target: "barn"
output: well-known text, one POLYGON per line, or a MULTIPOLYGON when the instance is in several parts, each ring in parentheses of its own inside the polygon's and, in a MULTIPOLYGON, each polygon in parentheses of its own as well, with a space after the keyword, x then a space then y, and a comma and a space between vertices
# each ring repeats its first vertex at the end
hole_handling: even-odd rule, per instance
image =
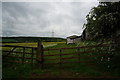
POLYGON ((90 40, 91 38, 89 34, 86 30, 85 28, 82 33, 82 35, 81 35, 83 40, 90 40))
POLYGON ((81 41, 82 41, 82 36, 78 36, 75 35, 67 37, 67 44, 72 44, 77 43, 81 41))

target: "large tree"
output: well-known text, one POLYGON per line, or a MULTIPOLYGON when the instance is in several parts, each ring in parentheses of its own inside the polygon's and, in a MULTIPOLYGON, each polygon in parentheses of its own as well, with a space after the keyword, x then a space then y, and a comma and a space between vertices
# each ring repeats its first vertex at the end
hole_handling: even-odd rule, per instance
POLYGON ((103 39, 106 40, 108 39, 112 41, 113 44, 113 42, 117 45, 110 45, 112 46, 108 48, 110 48, 109 50, 112 56, 113 65, 116 65, 119 72, 120 70, 119 66, 120 67, 119 61, 120 63, 120 2, 100 2, 98 6, 91 9, 91 10, 87 16, 87 22, 84 26, 89 34, 90 34, 91 37, 96 40, 97 39, 102 39, 103 42, 103 39))
POLYGON ((88 15, 86 16, 87 18, 87 24, 84 25, 84 26, 90 35, 94 38, 105 38, 103 39, 113 38, 114 36, 118 36, 120 31, 119 32, 120 28, 120 2, 99 2, 99 5, 96 7, 92 8, 88 15))

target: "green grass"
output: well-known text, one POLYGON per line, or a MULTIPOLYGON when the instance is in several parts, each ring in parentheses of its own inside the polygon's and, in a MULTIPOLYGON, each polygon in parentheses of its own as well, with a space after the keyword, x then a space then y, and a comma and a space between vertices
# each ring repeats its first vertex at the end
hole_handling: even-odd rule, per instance
MULTIPOLYGON (((34 43, 4 43, 1 45, 12 45, 19 46, 32 47, 37 47, 37 42, 32 42, 34 43)), ((44 48, 54 46, 61 43, 66 43, 64 42, 42 42, 42 44, 44 48)), ((0 47, 0 50, 8 50, 8 51, 13 49, 10 47, 0 47)))
MULTIPOLYGON (((82 58, 82 56, 88 56, 88 55, 105 54, 106 53, 107 54, 107 52, 105 52, 103 53, 103 52, 97 52, 98 53, 80 54, 80 56, 81 57, 80 60, 83 60, 84 61, 84 60, 94 60, 95 63, 96 63, 96 65, 89 65, 85 63, 72 63, 72 64, 62 64, 62 65, 64 68, 61 69, 58 69, 61 68, 60 66, 62 66, 58 64, 58 65, 46 65, 44 66, 44 69, 41 70, 41 69, 38 69, 34 67, 32 68, 30 67, 30 65, 21 65, 21 66, 18 66, 16 64, 10 64, 8 63, 8 65, 11 65, 11 67, 8 66, 6 66, 7 63, 4 63, 4 65, 5 67, 3 67, 3 75, 4 75, 4 77, 8 77, 9 78, 9 77, 14 77, 15 75, 16 77, 24 77, 24 78, 27 77, 28 78, 56 77, 57 78, 57 77, 69 77, 69 78, 72 77, 72 78, 77 78, 78 77, 79 78, 79 77, 100 77, 100 76, 119 76, 119 74, 117 72, 112 73, 113 71, 110 72, 110 70, 107 70, 108 68, 107 68, 107 64, 108 64, 105 60, 103 65, 97 63, 103 63, 100 61, 101 57, 89 57, 89 58, 82 58)), ((43 47, 47 49, 52 49, 52 48, 63 48, 63 47, 76 47, 76 46, 86 46, 87 45, 99 44, 94 42, 82 42, 78 44, 71 44, 71 45, 67 45, 68 44, 62 43, 60 42, 59 44, 58 42, 48 42, 48 43, 43 43, 43 46, 45 46, 46 45, 47 47, 43 47), (47 46, 47 45, 51 45, 51 44, 58 44, 53 46, 47 46)), ((59 58, 60 56, 45 57, 44 59, 45 59, 45 63, 53 63, 53 62, 58 62, 61 61, 58 59, 58 60, 51 60, 51 61, 49 60, 47 61, 47 59, 54 59, 54 58, 59 58)), ((60 50, 56 50, 56 51, 46 51, 44 52, 44 55, 60 54, 60 50)), ((70 49, 70 50, 62 50, 62 53, 61 53, 62 54, 62 53, 75 53, 75 52, 78 52, 78 50, 75 49, 70 49)), ((22 44, 16 44, 16 45, 24 45, 24 46, 36 46, 37 44, 36 43, 28 43, 27 45, 26 43, 22 43, 22 44)), ((62 60, 67 62, 71 62, 71 61, 78 61, 78 58, 75 59, 62 60)), ((73 54, 73 55, 64 55, 64 56, 62 56, 64 59, 65 57, 72 57, 72 56, 78 57, 78 55, 75 55, 73 54)), ((86 50, 97 50, 97 48, 93 48, 93 49, 79 49, 79 51, 86 51, 86 50)), ((107 48, 99 48, 103 50, 107 50, 107 48)), ((30 49, 27 50, 27 52, 31 52, 31 50, 30 49)), ((17 49, 17 52, 19 50, 22 51, 23 50, 17 49)), ((26 55, 27 57, 30 57, 30 55, 26 55)), ((10 46, 10 44, 13 45, 13 43, 9 43, 10 46)), ((20 65, 19 63, 18 65, 20 65)), ((10 59, 7 59, 10 60, 10 59)), ((35 52, 34 52, 35 53, 35 52)), ((19 56, 19 55, 18 55, 19 56)))
MULTIPOLYGON (((28 74, 32 69, 30 65, 24 65, 20 64, 22 65, 18 64, 19 65, 15 64, 4 68, 2 68, 2 77, 5 78, 19 78, 23 76, 28 74), (19 67, 18 68, 18 66, 19 66, 19 67)), ((4 66, 3 65, 3 67, 4 67, 4 66)))
MULTIPOLYGON (((37 47, 37 42, 31 42, 33 43, 26 42, 28 43, 23 42, 25 43, 3 43, 3 45, 12 45, 21 46, 25 46, 28 47, 26 46, 33 47, 37 47)), ((66 43, 64 42, 42 42, 42 44, 44 47, 55 44, 62 43, 66 43)))

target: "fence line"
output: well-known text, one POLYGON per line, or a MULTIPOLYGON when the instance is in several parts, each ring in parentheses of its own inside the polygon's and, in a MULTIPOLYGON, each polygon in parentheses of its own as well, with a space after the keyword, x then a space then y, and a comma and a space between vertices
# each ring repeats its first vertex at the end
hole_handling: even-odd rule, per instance
MULTIPOLYGON (((104 55, 102 54, 93 55, 81 56, 81 54, 85 54, 97 52, 99 52, 102 50, 97 49, 99 50, 95 51, 97 50, 94 50, 80 51, 80 49, 90 48, 90 49, 94 48, 109 47, 110 44, 96 45, 86 46, 76 47, 72 47, 66 48, 68 47, 62 48, 46 49, 44 49, 42 44, 40 43, 42 42, 38 42, 38 43, 37 47, 27 47, 23 46, 7 45, 2 45, 2 47, 12 47, 14 48, 10 51, 6 50, 2 50, 2 52, 8 52, 8 54, 7 55, 3 55, 3 57, 7 56, 7 57, 18 58, 22 60, 23 61, 11 61, 9 62, 23 63, 21 64, 29 63, 33 65, 34 64, 39 67, 42 68, 45 66, 43 65, 52 64, 57 64, 62 65, 60 64, 80 63, 88 63, 92 61, 93 60, 89 61, 91 60, 87 61, 83 61, 82 62, 81 57, 84 58, 94 57, 103 56, 109 56, 105 54, 104 55), (71 49, 77 49, 77 52, 69 53, 64 53, 63 50, 68 50, 71 49), (48 53, 51 51, 57 51, 55 50, 59 50, 59 53, 46 55, 46 54, 43 53, 46 51, 48 51, 48 53), (22 55, 21 57, 19 56, 9 56, 9 55, 13 53, 16 53, 17 55, 17 53, 22 55), (77 61, 73 61, 72 63, 72 61, 68 62, 63 61, 65 60, 69 60, 67 59, 77 59, 77 61), (17 48, 23 48, 23 51, 22 52, 16 51, 14 50, 17 48), (53 61, 55 60, 59 60, 59 62, 45 63, 47 61, 53 61), (66 57, 62 57, 65 55, 78 55, 76 56, 66 57), (26 47, 27 48, 31 49, 31 52, 24 52, 26 51, 26 47), (54 58, 50 59, 52 58, 49 58, 53 56, 58 56, 58 58, 54 58), (25 59, 28 59, 32 61, 30 62, 26 62, 25 59), (32 56, 26 57, 26 56, 28 54, 32 56), (44 59, 47 57, 48 57, 48 59, 44 59), (36 53, 33 52, 36 51, 36 53)), ((104 51, 103 49, 102 52, 103 51, 104 51)))

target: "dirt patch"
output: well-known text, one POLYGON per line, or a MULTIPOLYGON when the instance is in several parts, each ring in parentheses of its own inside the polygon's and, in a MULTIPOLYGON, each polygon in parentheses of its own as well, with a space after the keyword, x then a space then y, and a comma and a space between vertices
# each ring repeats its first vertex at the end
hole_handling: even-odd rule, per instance
POLYGON ((72 78, 73 77, 71 72, 69 72, 64 70, 60 70, 56 72, 48 71, 44 72, 46 73, 33 73, 28 76, 30 78, 72 78))
POLYGON ((54 75, 53 75, 49 73, 45 73, 41 74, 32 74, 28 77, 31 78, 54 78, 54 75))
POLYGON ((62 78, 72 78, 73 77, 72 73, 64 70, 60 70, 60 74, 62 78))

